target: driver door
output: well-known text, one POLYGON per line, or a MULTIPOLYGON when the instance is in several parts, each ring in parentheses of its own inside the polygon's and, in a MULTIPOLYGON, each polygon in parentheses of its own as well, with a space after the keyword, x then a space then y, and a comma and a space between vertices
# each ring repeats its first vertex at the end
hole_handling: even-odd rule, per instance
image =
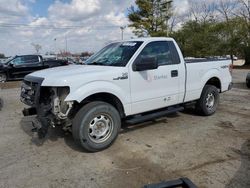
POLYGON ((135 114, 165 107, 173 105, 179 102, 178 96, 179 88, 180 83, 178 74, 180 67, 180 62, 178 59, 174 59, 172 55, 172 50, 169 49, 172 47, 171 41, 155 41, 147 44, 138 56, 134 63, 140 63, 136 60, 140 59, 151 58, 156 58, 158 64, 158 68, 153 70, 139 71, 135 71, 131 69, 130 75, 131 83, 131 89, 132 113, 135 114))
POLYGON ((14 59, 9 62, 9 77, 12 79, 16 79, 21 78, 21 75, 20 75, 23 70, 22 70, 20 66, 24 63, 24 61, 23 57, 15 57, 14 59))

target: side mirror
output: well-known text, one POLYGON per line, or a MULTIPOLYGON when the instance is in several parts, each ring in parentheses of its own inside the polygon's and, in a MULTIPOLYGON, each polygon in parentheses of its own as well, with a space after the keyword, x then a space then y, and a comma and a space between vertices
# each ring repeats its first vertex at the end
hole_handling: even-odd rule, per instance
POLYGON ((14 67, 14 63, 12 62, 10 62, 9 65, 10 67, 14 67))
POLYGON ((140 71, 151 70, 156 69, 158 68, 158 64, 156 58, 154 57, 144 57, 146 58, 141 58, 136 61, 134 68, 135 71, 140 71))

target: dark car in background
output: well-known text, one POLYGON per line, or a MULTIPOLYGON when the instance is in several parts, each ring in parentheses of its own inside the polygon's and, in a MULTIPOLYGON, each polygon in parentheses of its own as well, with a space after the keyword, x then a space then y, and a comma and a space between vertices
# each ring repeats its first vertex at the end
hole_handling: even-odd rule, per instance
POLYGON ((0 82, 3 82, 13 80, 20 80, 24 78, 24 76, 35 71, 41 70, 43 69, 61 66, 69 65, 70 63, 66 60, 53 60, 55 59, 49 60, 45 60, 39 55, 23 55, 21 56, 16 56, 8 61, 4 63, 0 64, 0 82))
POLYGON ((247 75, 246 80, 246 84, 249 89, 250 87, 250 71, 247 75))

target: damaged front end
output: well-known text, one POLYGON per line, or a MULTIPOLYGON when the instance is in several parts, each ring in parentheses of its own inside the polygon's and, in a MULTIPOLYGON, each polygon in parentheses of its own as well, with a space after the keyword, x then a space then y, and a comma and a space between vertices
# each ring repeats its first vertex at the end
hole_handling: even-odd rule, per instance
POLYGON ((73 107, 73 101, 65 102, 65 98, 66 98, 70 91, 69 87, 52 87, 42 86, 43 78, 34 77, 29 75, 25 77, 21 87, 21 101, 27 105, 31 107, 23 110, 23 116, 37 115, 32 122, 34 127, 33 131, 37 131, 39 138, 43 138, 47 133, 50 126, 54 127, 61 124, 64 130, 71 130, 71 124, 70 113, 73 107))

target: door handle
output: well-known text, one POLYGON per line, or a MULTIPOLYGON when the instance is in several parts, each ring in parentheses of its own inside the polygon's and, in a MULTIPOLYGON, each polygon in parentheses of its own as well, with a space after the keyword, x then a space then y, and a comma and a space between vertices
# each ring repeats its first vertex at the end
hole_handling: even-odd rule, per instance
POLYGON ((172 70, 171 73, 171 77, 178 77, 178 70, 172 70))

